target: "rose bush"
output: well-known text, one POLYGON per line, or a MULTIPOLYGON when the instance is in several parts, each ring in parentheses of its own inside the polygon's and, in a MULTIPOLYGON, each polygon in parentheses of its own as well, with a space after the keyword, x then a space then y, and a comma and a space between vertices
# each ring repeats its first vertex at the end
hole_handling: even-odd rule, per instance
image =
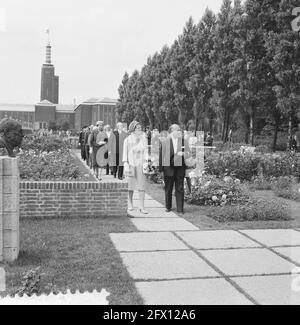
POLYGON ((205 170, 207 174, 219 176, 221 177, 225 175, 235 177, 243 181, 246 180, 250 181, 252 177, 258 174, 259 158, 254 154, 247 152, 243 153, 235 151, 229 151, 225 152, 214 153, 208 156, 205 162, 205 170))
POLYGON ((220 177, 227 175, 238 178, 242 181, 250 181, 254 178, 261 175, 267 178, 285 176, 294 176, 300 179, 300 156, 294 153, 272 154, 266 154, 246 152, 228 151, 226 152, 212 153, 205 159, 205 169, 207 174, 215 175, 220 177))
POLYGON ((22 151, 28 151, 30 150, 40 152, 47 152, 47 153, 64 149, 65 150, 71 149, 70 148, 70 143, 69 143, 62 138, 59 137, 54 135, 41 136, 36 134, 26 136, 23 140, 21 147, 22 151))
POLYGON ((197 205, 206 206, 221 206, 228 205, 241 204, 249 201, 250 197, 248 192, 238 179, 234 179, 230 177, 219 178, 215 176, 205 176, 201 178, 194 179, 192 183, 192 191, 190 194, 187 189, 185 192, 185 199, 188 203, 197 205))
POLYGON ((209 217, 211 217, 219 222, 228 222, 233 221, 237 222, 254 221, 266 221, 291 220, 290 214, 287 206, 275 200, 256 199, 252 199, 244 204, 240 204, 232 206, 226 206, 222 209, 219 209, 216 213, 212 212, 209 217))
POLYGON ((61 150, 49 153, 43 152, 38 153, 32 150, 30 151, 25 151, 21 152, 19 156, 20 158, 19 162, 20 174, 21 179, 28 180, 38 181, 43 180, 59 180, 63 181, 68 180, 77 180, 84 179, 84 177, 80 172, 79 167, 75 164, 74 159, 68 151, 61 150))
POLYGON ((20 178, 26 180, 39 181, 43 181, 47 180, 52 181, 64 181, 85 180, 86 176, 81 173, 79 168, 76 164, 74 159, 69 150, 70 145, 62 139, 52 135, 42 136, 36 135, 32 135, 25 138, 19 153, 19 158, 20 178))
POLYGON ((294 177, 279 177, 277 180, 272 183, 272 189, 277 196, 280 197, 287 199, 298 201, 300 202, 300 184, 298 184, 297 179, 294 177))

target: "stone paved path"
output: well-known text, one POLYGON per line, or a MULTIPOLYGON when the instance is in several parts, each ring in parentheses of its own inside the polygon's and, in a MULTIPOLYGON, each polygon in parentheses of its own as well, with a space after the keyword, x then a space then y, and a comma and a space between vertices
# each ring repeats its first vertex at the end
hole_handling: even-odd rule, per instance
MULTIPOLYGON (((149 215, 141 215, 137 210, 131 213, 133 223, 139 232, 127 234, 111 234, 110 236, 135 284, 146 305, 202 305, 211 304, 216 305, 223 304, 227 305, 268 304, 300 304, 300 229, 271 230, 219 231, 202 231, 187 221, 173 213, 166 214, 162 205, 147 195, 146 200, 146 205, 149 215)), ((138 208, 138 198, 134 195, 134 203, 138 208)))

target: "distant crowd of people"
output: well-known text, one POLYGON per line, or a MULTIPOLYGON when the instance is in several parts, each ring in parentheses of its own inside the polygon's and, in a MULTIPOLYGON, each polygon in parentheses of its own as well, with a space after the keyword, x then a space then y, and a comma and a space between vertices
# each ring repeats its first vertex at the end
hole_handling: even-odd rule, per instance
POLYGON ((53 129, 41 129, 35 132, 40 136, 47 136, 56 135, 60 137, 67 137, 69 138, 72 134, 73 133, 69 130, 65 131, 63 130, 53 131, 53 129))
POLYGON ((99 121, 94 125, 83 127, 79 137, 79 145, 81 149, 81 157, 92 170, 95 176, 100 180, 102 180, 102 170, 106 169, 106 175, 112 175, 116 178, 122 180, 124 176, 123 155, 123 148, 125 140, 128 135, 126 128, 124 128, 123 123, 117 123, 117 128, 113 131, 110 125, 104 125, 104 122, 99 121))

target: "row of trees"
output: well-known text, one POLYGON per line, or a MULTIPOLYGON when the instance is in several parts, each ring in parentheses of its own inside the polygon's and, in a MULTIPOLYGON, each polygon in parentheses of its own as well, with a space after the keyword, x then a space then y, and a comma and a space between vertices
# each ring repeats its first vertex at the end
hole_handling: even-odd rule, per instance
POLYGON ((276 147, 278 131, 282 125, 287 124, 289 137, 293 132, 293 127, 297 125, 299 116, 300 92, 300 33, 292 30, 291 22, 295 27, 299 18, 293 17, 293 10, 299 3, 295 0, 246 0, 243 5, 240 0, 224 0, 219 14, 215 15, 211 10, 207 9, 201 21, 197 24, 190 18, 181 34, 170 47, 166 46, 149 58, 146 65, 139 71, 134 71, 132 75, 125 73, 119 89, 118 115, 123 121, 129 122, 135 119, 152 128, 166 129, 169 125, 176 122, 187 128, 198 130, 208 129, 212 133, 216 120, 221 121, 221 135, 223 142, 227 141, 230 129, 245 128, 245 142, 254 144, 255 125, 258 118, 264 118, 272 128, 274 136, 273 146, 276 147))

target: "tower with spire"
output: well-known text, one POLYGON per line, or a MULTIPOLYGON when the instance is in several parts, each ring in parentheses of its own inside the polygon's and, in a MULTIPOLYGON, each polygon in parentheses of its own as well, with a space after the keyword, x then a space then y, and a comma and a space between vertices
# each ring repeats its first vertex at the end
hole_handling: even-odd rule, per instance
POLYGON ((58 104, 59 98, 59 77, 55 75, 55 68, 51 61, 51 53, 52 49, 49 35, 50 35, 49 29, 48 31, 47 29, 48 40, 46 48, 46 58, 45 62, 42 67, 41 78, 41 99, 40 97, 41 103, 44 99, 54 104, 58 104))

